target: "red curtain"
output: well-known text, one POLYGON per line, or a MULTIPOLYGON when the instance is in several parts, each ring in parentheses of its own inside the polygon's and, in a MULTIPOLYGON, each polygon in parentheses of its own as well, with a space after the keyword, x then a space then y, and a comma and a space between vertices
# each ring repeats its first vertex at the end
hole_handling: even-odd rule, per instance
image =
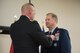
POLYGON ((12 43, 11 42, 10 53, 14 53, 14 48, 12 43))

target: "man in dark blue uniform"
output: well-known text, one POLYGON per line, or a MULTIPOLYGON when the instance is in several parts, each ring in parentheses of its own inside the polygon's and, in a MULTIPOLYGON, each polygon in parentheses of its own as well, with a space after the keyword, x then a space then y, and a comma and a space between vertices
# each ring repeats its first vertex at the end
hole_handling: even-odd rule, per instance
POLYGON ((69 34, 67 30, 65 29, 56 27, 58 20, 57 16, 56 15, 52 13, 48 13, 46 17, 46 21, 45 19, 46 23, 46 25, 49 30, 49 31, 44 34, 49 35, 54 35, 55 37, 55 41, 53 41, 52 46, 48 47, 42 46, 41 51, 41 53, 71 53, 71 46, 69 34))

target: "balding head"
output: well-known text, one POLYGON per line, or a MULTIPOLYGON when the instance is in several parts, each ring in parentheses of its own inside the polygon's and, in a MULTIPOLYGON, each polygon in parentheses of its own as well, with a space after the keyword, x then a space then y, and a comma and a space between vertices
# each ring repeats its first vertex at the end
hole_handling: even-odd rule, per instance
POLYGON ((23 5, 21 9, 22 14, 27 8, 28 11, 31 7, 32 5, 34 8, 34 5, 30 3, 27 3, 23 5))
POLYGON ((29 17, 30 21, 31 20, 33 19, 35 14, 35 10, 34 5, 30 3, 27 3, 23 5, 21 9, 22 16, 23 15, 24 15, 28 17, 29 17))

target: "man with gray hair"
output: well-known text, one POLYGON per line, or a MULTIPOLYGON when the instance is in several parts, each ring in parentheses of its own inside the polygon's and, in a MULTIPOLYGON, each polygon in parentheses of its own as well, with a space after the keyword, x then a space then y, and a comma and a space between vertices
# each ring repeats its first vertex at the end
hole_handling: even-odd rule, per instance
POLYGON ((14 48, 14 53, 39 53, 39 51, 38 50, 40 49, 38 49, 39 45, 44 45, 45 47, 50 46, 51 46, 52 41, 54 40, 54 36, 52 35, 51 35, 48 37, 42 32, 40 27, 37 21, 33 21, 35 14, 35 9, 34 5, 30 3, 27 3, 23 5, 21 9, 21 11, 22 15, 21 15, 19 20, 12 24, 10 28, 10 34, 14 48))

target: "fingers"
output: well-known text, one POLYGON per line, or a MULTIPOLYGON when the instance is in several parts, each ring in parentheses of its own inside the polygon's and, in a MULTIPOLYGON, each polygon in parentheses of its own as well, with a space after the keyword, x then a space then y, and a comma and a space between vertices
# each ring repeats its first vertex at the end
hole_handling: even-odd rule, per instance
POLYGON ((55 40, 55 36, 54 35, 50 35, 50 37, 52 40, 53 42, 55 40))

